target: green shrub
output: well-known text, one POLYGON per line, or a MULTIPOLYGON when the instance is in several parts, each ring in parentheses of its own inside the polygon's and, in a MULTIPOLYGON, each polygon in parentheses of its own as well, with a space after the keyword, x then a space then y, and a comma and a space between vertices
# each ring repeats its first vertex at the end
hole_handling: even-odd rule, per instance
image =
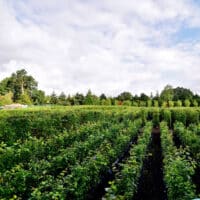
POLYGON ((186 120, 186 124, 188 125, 192 123, 198 124, 199 122, 199 112, 191 108, 192 109, 187 110, 186 113, 186 117, 187 115, 186 120))
POLYGON ((173 101, 169 101, 168 103, 169 107, 174 107, 174 102, 173 101))
POLYGON ((159 107, 159 104, 157 100, 153 100, 153 103, 154 107, 159 107))
POLYGON ((147 103, 147 107, 152 107, 152 100, 148 100, 147 103))
POLYGON ((192 176, 194 175, 196 162, 191 159, 188 152, 182 149, 178 149, 174 146, 173 142, 173 138, 171 132, 169 131, 167 126, 165 122, 160 123, 161 135, 161 143, 163 155, 164 157, 163 161, 164 167, 163 165, 164 173, 164 180, 166 185, 167 191, 167 199, 170 200, 186 200, 193 199, 195 196, 195 187, 193 183, 192 182, 192 176))
POLYGON ((140 107, 146 107, 146 101, 140 101, 139 104, 140 107))
POLYGON ((180 156, 176 156, 176 158, 175 158, 172 156, 173 161, 168 163, 168 164, 166 167, 165 181, 168 187, 168 199, 171 200, 175 200, 173 199, 180 200, 187 200, 191 199, 195 197, 195 187, 192 183, 191 178, 194 174, 194 166, 192 166, 190 162, 184 157, 182 155, 180 156))
POLYGON ((126 106, 131 106, 131 101, 127 100, 126 100, 124 102, 123 100, 123 105, 126 106))
POLYGON ((179 101, 175 101, 175 106, 177 107, 181 107, 182 105, 182 101, 178 100, 179 101))
POLYGON ((102 99, 101 101, 101 105, 111 105, 111 99, 107 98, 109 99, 102 99))
POLYGON ((20 97, 18 101, 17 102, 22 104, 31 105, 32 103, 32 101, 30 97, 27 93, 23 93, 25 94, 20 95, 20 97))
POLYGON ((186 99, 184 102, 184 106, 186 107, 190 107, 191 103, 190 100, 186 99))
POLYGON ((13 97, 13 93, 10 92, 5 95, 3 96, 0 96, 0 106, 12 104, 13 103, 12 99, 13 97))
POLYGON ((146 109, 142 109, 141 112, 141 116, 143 124, 145 124, 147 120, 148 116, 148 113, 146 109))
POLYGON ((132 106, 137 107, 138 106, 138 102, 137 101, 133 101, 132 104, 132 106))
POLYGON ((163 109, 162 112, 162 120, 166 121, 169 127, 171 127, 172 120, 171 117, 171 111, 167 109, 163 109))
POLYGON ((167 107, 167 102, 165 101, 162 102, 162 107, 165 107, 163 108, 167 107))
POLYGON ((198 107, 198 103, 197 100, 193 100, 192 105, 192 106, 197 107, 198 107))
POLYGON ((157 109, 153 111, 153 121, 152 119, 154 127, 158 126, 160 122, 160 114, 159 109, 157 109))
POLYGON ((176 121, 182 122, 185 126, 186 124, 186 111, 183 109, 173 109, 172 112, 172 123, 174 123, 176 121))

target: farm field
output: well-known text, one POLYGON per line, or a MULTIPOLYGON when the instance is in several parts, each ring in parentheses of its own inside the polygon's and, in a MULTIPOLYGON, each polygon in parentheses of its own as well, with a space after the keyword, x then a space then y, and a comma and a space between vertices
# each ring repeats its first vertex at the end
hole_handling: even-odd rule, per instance
POLYGON ((123 106, 85 106, 63 107, 42 107, 13 110, 0 110, 0 199, 4 200, 11 199, 21 200, 26 199, 34 200, 61 199, 94 199, 141 200, 145 199, 152 200, 190 200, 200 197, 200 124, 199 120, 200 108, 147 108, 123 106))

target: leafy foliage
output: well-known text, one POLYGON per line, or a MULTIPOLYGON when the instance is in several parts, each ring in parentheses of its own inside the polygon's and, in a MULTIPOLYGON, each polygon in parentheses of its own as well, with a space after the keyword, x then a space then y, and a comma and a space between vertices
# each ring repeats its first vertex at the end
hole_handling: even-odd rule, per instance
POLYGON ((118 173, 116 179, 113 181, 109 183, 110 187, 106 189, 106 194, 104 198, 102 199, 133 199, 134 195, 136 192, 139 178, 142 167, 143 161, 144 160, 148 144, 149 144, 151 131, 152 129, 152 123, 147 123, 144 129, 142 136, 140 136, 138 140, 137 145, 133 145, 132 149, 130 151, 130 156, 127 161, 123 164, 121 166, 122 169, 120 173, 118 173))
POLYGON ((197 108, 142 108, 133 108, 129 106, 85 106, 81 107, 77 106, 65 108, 65 106, 52 108, 4 111, 0 111, 0 199, 88 199, 88 194, 96 188, 101 182, 105 175, 116 170, 113 164, 120 158, 131 143, 132 138, 138 137, 137 142, 131 146, 130 155, 121 163, 114 180, 110 182, 109 186, 106 190, 105 199, 132 199, 137 190, 138 182, 146 152, 147 147, 151 139, 150 134, 153 125, 158 126, 161 119, 167 121, 160 124, 161 130, 161 138, 163 157, 164 180, 167 187, 168 200, 191 199, 195 197, 195 189, 191 178, 194 173, 195 166, 199 164, 199 138, 200 134, 199 115, 199 109, 197 108), (172 134, 168 129, 168 126, 174 127, 175 134, 180 138, 182 145, 187 147, 178 149, 174 146, 172 134), (140 131, 143 126, 143 132, 140 131), (185 125, 189 126, 187 129, 185 125))
POLYGON ((174 93, 173 89, 171 85, 166 85, 160 95, 160 98, 165 101, 169 101, 173 100, 174 93))
POLYGON ((168 199, 171 200, 186 200, 191 199, 195 197, 195 187, 192 183, 192 175, 194 174, 195 164, 195 163, 190 157, 186 150, 180 149, 181 150, 176 149, 173 143, 172 135, 169 131, 166 123, 162 122, 160 126, 161 128, 161 145, 163 150, 164 162, 164 178, 167 188, 168 199))

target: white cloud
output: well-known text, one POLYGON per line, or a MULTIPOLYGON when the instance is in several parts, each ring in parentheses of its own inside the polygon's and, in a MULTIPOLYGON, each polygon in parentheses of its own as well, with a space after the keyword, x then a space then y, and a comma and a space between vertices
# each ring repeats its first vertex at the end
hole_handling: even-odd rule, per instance
POLYGON ((200 41, 193 39, 191 34, 191 42, 189 43, 180 37, 178 42, 173 38, 177 37, 183 26, 187 29, 193 27, 200 28, 200 7, 188 0, 176 1, 159 0, 131 1, 126 0, 122 1, 106 0, 99 1, 63 0, 58 1, 50 0, 39 1, 39 0, 18 1, 10 0, 0 0, 0 79, 8 76, 17 69, 24 68, 39 82, 39 87, 50 93, 53 91, 70 93, 81 92, 85 93, 89 88, 98 95, 103 92, 109 95, 115 95, 125 90, 135 93, 146 92, 150 94, 151 91, 161 90, 167 83, 188 87, 200 93, 200 86, 196 85, 199 79, 200 70, 198 66, 200 62, 199 52, 200 46, 200 41))

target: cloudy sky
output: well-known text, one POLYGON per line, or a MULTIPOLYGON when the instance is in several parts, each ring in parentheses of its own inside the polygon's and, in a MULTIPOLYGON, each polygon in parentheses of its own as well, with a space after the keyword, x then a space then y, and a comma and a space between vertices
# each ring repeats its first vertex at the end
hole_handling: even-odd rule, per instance
POLYGON ((103 92, 108 95, 116 95, 123 91, 129 91, 134 94, 144 92, 148 94, 157 90, 159 91, 167 84, 186 87, 200 94, 200 0, 144 0, 140 1, 136 0, 16 0, 0 0, 0 80, 4 78, 19 69, 25 68, 39 83, 39 88, 44 90, 48 93, 54 91, 58 93, 62 91, 68 94, 73 94, 77 92, 81 92, 86 93, 89 88, 96 94, 100 94, 103 92))

